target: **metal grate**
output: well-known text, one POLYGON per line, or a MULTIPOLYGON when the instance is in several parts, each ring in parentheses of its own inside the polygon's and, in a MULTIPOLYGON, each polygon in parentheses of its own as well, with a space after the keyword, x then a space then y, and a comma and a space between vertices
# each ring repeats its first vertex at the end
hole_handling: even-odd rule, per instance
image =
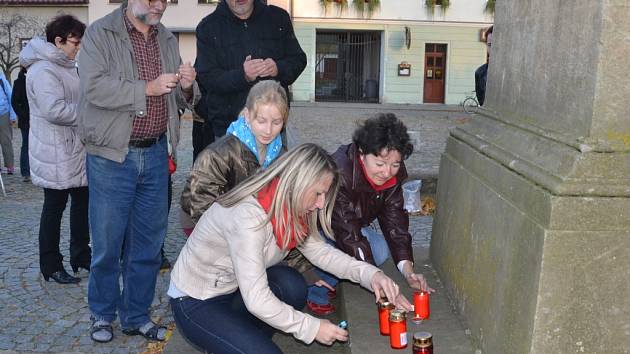
POLYGON ((318 31, 316 40, 315 89, 316 101, 374 102, 379 102, 380 55, 381 51, 381 33, 372 31, 318 31))

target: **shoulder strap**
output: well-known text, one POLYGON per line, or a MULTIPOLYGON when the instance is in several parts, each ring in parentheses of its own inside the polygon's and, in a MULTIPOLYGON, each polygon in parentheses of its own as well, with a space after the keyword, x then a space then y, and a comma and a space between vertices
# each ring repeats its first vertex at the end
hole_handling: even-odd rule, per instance
POLYGON ((4 94, 9 100, 9 102, 11 98, 9 97, 8 97, 5 86, 5 80, 4 78, 0 78, 0 85, 2 88, 4 94))

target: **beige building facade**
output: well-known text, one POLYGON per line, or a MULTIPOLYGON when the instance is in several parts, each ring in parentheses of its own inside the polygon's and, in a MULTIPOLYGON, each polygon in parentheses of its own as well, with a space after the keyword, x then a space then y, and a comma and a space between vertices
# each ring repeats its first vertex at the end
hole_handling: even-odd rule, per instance
MULTIPOLYGON (((3 52, 3 56, 12 59, 17 58, 22 47, 34 36, 39 35, 43 35, 46 23, 52 18, 60 14, 70 14, 75 16, 84 23, 88 23, 88 0, 0 0, 0 39, 3 45, 0 48, 3 52), (6 54, 7 48, 10 48, 11 52, 6 54)), ((11 65, 11 82, 16 78, 19 70, 19 66, 11 65)))
MULTIPOLYGON (((445 9, 438 5, 432 8, 421 0, 380 0, 378 6, 361 14, 355 6, 356 0, 328 1, 326 6, 319 0, 268 0, 269 4, 277 5, 288 11, 293 20, 296 36, 307 55, 308 63, 303 73, 292 86, 294 100, 390 103, 412 104, 431 103, 457 104, 474 91, 474 70, 486 61, 486 49, 482 33, 493 23, 493 15, 485 10, 486 0, 452 1, 450 6, 445 9)), ((178 38, 183 61, 193 63, 196 57, 195 27, 206 16, 215 10, 218 2, 214 0, 170 0, 162 21, 178 38)), ((7 11, 24 13, 40 18, 42 23, 59 12, 72 13, 88 24, 106 15, 120 5, 120 0, 82 0, 60 1, 49 1, 66 5, 8 6, 7 11)), ((0 4, 9 0, 0 0, 0 4)))

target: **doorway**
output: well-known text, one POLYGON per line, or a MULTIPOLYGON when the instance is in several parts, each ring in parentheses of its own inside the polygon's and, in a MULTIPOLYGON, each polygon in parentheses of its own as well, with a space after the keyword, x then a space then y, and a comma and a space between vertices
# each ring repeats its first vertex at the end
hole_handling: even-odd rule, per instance
POLYGON ((315 89, 315 101, 367 102, 373 102, 378 103, 379 99, 380 57, 381 47, 381 33, 377 31, 317 31, 316 40, 315 89))
POLYGON ((424 92, 423 103, 444 103, 445 90, 445 86, 447 50, 447 44, 426 43, 425 46, 425 57, 424 80, 424 92))

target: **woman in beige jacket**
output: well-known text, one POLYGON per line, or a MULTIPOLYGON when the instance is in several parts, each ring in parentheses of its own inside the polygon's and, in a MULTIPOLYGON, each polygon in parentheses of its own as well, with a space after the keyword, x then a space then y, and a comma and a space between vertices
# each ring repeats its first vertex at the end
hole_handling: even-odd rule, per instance
POLYGON ((316 340, 324 344, 347 340, 348 333, 327 320, 313 317, 300 311, 304 307, 306 299, 306 285, 301 275, 292 268, 278 264, 295 246, 315 265, 339 277, 356 282, 375 292, 376 298, 386 296, 407 311, 412 307, 399 292, 398 285, 372 265, 356 260, 326 243, 318 233, 318 222, 325 235, 331 237, 330 224, 332 209, 339 183, 338 173, 334 162, 322 148, 312 144, 303 144, 281 157, 266 170, 250 178, 228 193, 221 196, 202 217, 181 252, 173 270, 168 294, 178 328, 190 342, 207 352, 220 353, 282 353, 270 338, 276 329, 283 331, 306 343, 316 340))

